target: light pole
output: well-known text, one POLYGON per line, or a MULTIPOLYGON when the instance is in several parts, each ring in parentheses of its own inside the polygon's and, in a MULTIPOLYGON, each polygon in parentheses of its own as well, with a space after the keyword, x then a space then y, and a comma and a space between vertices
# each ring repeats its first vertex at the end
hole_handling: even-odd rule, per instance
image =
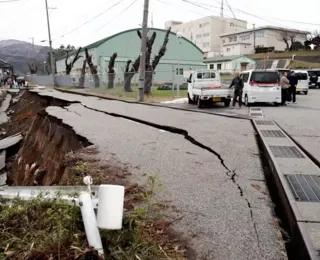
POLYGON ((46 60, 45 62, 44 60, 43 65, 44 63, 44 69, 43 67, 44 71, 43 69, 43 75, 45 75, 45 74, 46 60))
POLYGON ((46 10, 47 21, 48 31, 49 42, 50 50, 51 69, 52 77, 52 83, 54 87, 55 70, 54 61, 52 45, 51 34, 50 29, 50 25, 48 9, 48 5, 47 0, 45 0, 46 10))
MULTIPOLYGON (((176 35, 178 39, 179 45, 178 50, 179 48, 178 55, 178 78, 181 79, 180 70, 180 56, 179 54, 181 41, 182 35, 182 33, 178 32, 176 35)), ((180 80, 178 80, 177 89, 177 95, 179 98, 180 86, 180 80)))

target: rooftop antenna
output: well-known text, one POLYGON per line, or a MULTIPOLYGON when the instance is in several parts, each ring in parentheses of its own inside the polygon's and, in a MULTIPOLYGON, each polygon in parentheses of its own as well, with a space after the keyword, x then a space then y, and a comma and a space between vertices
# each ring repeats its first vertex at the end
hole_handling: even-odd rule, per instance
POLYGON ((221 13, 220 14, 222 18, 223 16, 223 12, 224 6, 223 8, 224 2, 224 0, 222 0, 221 3, 221 13))

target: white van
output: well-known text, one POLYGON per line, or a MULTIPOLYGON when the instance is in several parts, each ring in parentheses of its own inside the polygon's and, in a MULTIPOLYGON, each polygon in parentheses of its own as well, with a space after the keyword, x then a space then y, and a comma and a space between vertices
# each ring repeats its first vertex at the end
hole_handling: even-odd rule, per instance
POLYGON ((194 70, 187 80, 188 84, 188 98, 189 104, 197 104, 199 108, 202 108, 205 102, 223 102, 226 107, 229 107, 231 100, 231 96, 232 90, 226 85, 221 84, 220 73, 214 70, 194 70))
POLYGON ((306 95, 308 94, 309 86, 309 79, 308 72, 305 70, 293 70, 295 73, 297 77, 298 81, 298 83, 296 87, 296 93, 298 94, 302 92, 306 95))
POLYGON ((257 103, 273 103, 277 105, 281 104, 281 95, 280 78, 278 70, 249 70, 247 71, 243 71, 240 76, 242 79, 244 84, 243 93, 242 97, 246 106, 250 106, 250 104, 257 103))

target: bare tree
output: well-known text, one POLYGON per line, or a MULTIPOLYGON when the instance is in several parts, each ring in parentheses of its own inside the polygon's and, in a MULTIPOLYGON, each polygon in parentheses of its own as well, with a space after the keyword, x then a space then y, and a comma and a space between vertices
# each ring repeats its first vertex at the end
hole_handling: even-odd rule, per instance
POLYGON ((285 30, 281 30, 279 36, 278 40, 283 41, 286 45, 286 50, 292 50, 297 34, 296 33, 285 30))
MULTIPOLYGON (((124 75, 124 88, 125 92, 132 92, 131 83, 131 81, 135 73, 138 72, 140 64, 140 55, 139 55, 132 65, 131 69, 129 71, 129 67, 132 61, 130 60, 127 61, 126 69, 124 75)), ((150 49, 148 46, 150 46, 150 43, 155 41, 156 36, 156 32, 153 32, 153 33, 150 39, 148 37, 147 39, 147 52, 150 51, 152 51, 152 44, 150 49)), ((141 34, 140 31, 137 31, 138 36, 141 38, 141 34)), ((150 55, 148 54, 148 52, 146 56, 150 55)))
POLYGON ((95 88, 98 88, 100 85, 100 80, 98 75, 97 74, 97 66, 94 66, 93 62, 92 61, 92 55, 89 55, 88 50, 86 47, 85 50, 86 60, 90 69, 91 74, 93 75, 95 84, 95 88))
POLYGON ((82 68, 81 72, 81 76, 79 80, 79 86, 80 88, 84 88, 84 83, 85 79, 86 69, 87 60, 85 59, 84 59, 82 68))
POLYGON ((115 66, 115 61, 117 57, 117 53, 114 53, 110 58, 108 68, 108 89, 114 88, 115 73, 114 64, 115 66))
POLYGON ((65 59, 66 73, 68 75, 70 75, 70 73, 76 61, 82 57, 83 56, 79 55, 80 52, 82 48, 80 46, 77 52, 72 61, 73 62, 68 63, 69 55, 69 51, 66 51, 66 55, 67 55, 65 59))
POLYGON ((28 63, 27 64, 31 74, 36 74, 39 68, 40 64, 40 63, 36 61, 32 61, 34 62, 28 63))
POLYGON ((165 54, 167 49, 167 45, 169 40, 169 36, 171 31, 171 28, 169 28, 166 32, 163 43, 158 53, 154 58, 151 64, 150 65, 150 61, 151 51, 150 51, 148 59, 149 59, 147 63, 146 64, 146 72, 144 89, 144 93, 147 95, 151 94, 151 90, 153 77, 154 72, 161 59, 165 54))

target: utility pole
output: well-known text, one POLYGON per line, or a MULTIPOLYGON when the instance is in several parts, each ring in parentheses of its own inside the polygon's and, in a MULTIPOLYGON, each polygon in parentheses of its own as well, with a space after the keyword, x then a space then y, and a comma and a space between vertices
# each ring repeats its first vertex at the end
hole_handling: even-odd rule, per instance
POLYGON ((222 0, 221 3, 221 14, 220 12, 221 17, 223 17, 224 5, 224 0, 222 0))
POLYGON ((253 44, 254 50, 255 52, 256 45, 256 41, 255 28, 255 24, 253 24, 253 44))
POLYGON ((47 0, 45 0, 46 10, 47 21, 48 31, 49 40, 50 52, 51 67, 52 79, 52 84, 54 87, 55 74, 55 70, 54 61, 52 45, 51 35, 50 28, 49 15, 48 8, 48 4, 47 0))
POLYGON ((142 102, 144 99, 144 92, 145 74, 145 63, 146 53, 146 49, 148 26, 148 18, 149 4, 149 0, 144 0, 143 20, 142 25, 141 47, 140 58, 139 77, 139 102, 142 102))

